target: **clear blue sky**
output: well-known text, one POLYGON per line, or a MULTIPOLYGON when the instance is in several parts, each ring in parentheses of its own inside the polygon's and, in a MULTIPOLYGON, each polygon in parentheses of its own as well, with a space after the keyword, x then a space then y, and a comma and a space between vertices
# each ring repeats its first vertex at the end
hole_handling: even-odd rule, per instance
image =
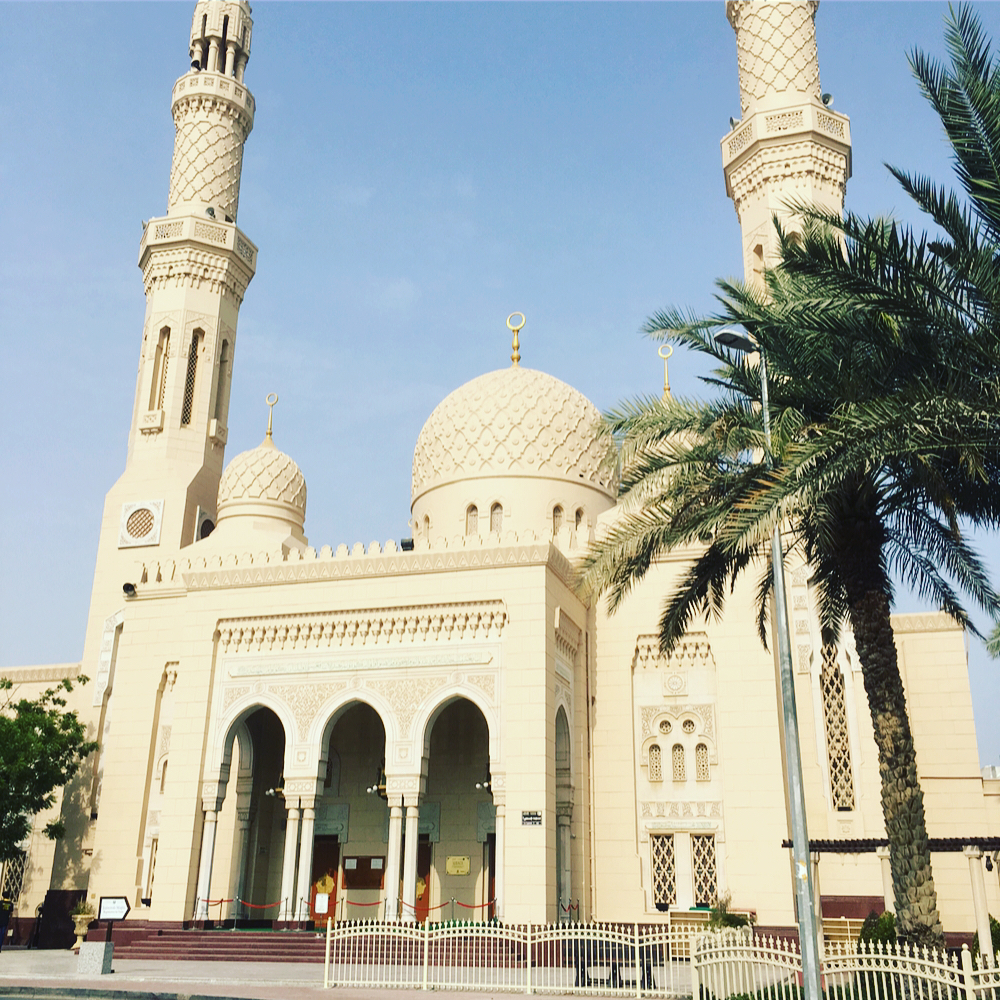
MULTIPOLYGON (((604 410, 626 395, 658 391, 663 373, 653 346, 635 332, 648 313, 667 304, 709 308, 715 278, 740 274, 738 219, 724 191, 719 142, 739 108, 735 38, 719 3, 258 3, 247 81, 257 100, 257 119, 246 150, 238 225, 260 246, 258 270, 242 307, 226 456, 260 443, 266 423, 265 393, 279 392, 274 439, 301 464, 309 486, 307 533, 315 546, 407 536, 412 448, 422 423, 445 394, 482 372, 509 364, 508 312, 523 310, 522 361, 574 384, 604 410)), ((103 496, 123 468, 144 309, 136 258, 142 220, 165 213, 173 134, 169 105, 172 84, 185 70, 192 3, 0 4, 0 329, 3 338, 5 471, 0 482, 0 664, 72 661, 81 655, 103 496)), ((882 165, 886 161, 945 178, 950 166, 938 124, 912 81, 904 54, 914 45, 941 54, 943 4, 828 2, 817 15, 822 85, 852 122, 855 164, 847 202, 856 211, 917 217, 882 165)), ((971 640, 972 678, 982 763, 1000 763, 1000 671, 971 640)), ((699 392, 694 362, 676 355, 670 376, 675 393, 699 392)), ((1000 38, 1000 6, 979 7, 989 34, 1000 38)), ((979 539, 1000 576, 996 537, 979 539)), ((899 594, 900 610, 917 610, 915 599, 899 594)))

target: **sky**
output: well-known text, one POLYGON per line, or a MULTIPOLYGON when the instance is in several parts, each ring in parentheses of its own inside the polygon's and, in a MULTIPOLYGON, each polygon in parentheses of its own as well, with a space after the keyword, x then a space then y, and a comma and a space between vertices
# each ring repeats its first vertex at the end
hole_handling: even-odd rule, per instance
MULTIPOLYGON (((276 392, 274 441, 298 462, 308 482, 307 534, 315 547, 407 537, 412 452, 420 427, 443 396, 475 376, 509 364, 508 313, 522 311, 521 361, 574 385, 604 411, 621 399, 661 391, 662 367, 653 344, 637 333, 644 317, 667 305, 711 310, 716 279, 741 275, 739 222, 725 192, 719 144, 739 110, 735 39, 721 0, 684 3, 255 3, 252 55, 244 78, 258 105, 245 153, 238 225, 259 247, 257 272, 241 308, 226 458, 259 444, 267 424, 266 393, 276 392)), ((3 351, 4 475, 0 477, 0 665, 70 662, 81 657, 104 495, 123 470, 145 305, 137 259, 142 220, 165 214, 173 136, 169 97, 174 80, 187 71, 191 3, 4 3, 0 7, 0 339, 3 351)), ((816 16, 822 87, 851 121, 854 159, 847 208, 923 224, 883 164, 950 179, 950 162, 940 125, 918 92, 905 57, 915 46, 943 57, 943 4, 827 2, 816 16)), ((982 764, 1000 764, 1000 666, 971 638, 970 672, 982 764)), ((704 395, 699 361, 677 352, 669 375, 675 395, 704 395)), ((1000 6, 978 6, 988 34, 1000 40, 1000 6)), ((979 546, 1000 578, 998 538, 980 535, 979 546)), ((900 591, 897 610, 921 611, 919 600, 900 591)))

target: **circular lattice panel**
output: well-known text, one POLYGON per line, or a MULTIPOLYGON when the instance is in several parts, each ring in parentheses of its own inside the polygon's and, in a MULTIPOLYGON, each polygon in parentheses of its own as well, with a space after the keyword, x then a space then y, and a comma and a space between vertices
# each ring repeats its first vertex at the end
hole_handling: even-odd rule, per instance
POLYGON ((126 529, 129 535, 134 538, 143 538, 150 534, 154 526, 155 520, 153 512, 147 508, 139 508, 132 513, 128 518, 126 525, 126 529))

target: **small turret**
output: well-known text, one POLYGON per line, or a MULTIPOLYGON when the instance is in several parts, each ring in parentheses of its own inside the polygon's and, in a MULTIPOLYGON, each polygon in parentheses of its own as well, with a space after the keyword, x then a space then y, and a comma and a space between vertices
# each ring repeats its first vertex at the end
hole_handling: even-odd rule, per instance
POLYGON ((242 82, 246 64, 249 58, 253 25, 250 5, 243 0, 198 0, 193 17, 189 52, 192 69, 218 73, 242 82))

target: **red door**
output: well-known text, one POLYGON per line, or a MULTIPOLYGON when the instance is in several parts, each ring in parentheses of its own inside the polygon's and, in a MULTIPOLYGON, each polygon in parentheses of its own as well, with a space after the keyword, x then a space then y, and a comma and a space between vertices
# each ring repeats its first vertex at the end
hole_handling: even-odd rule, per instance
POLYGON ((417 878, 415 908, 415 915, 418 922, 422 923, 426 922, 429 910, 430 890, 430 876, 432 852, 432 844, 422 838, 418 844, 417 861, 417 878))
POLYGON ((310 901, 310 918, 319 921, 325 921, 326 917, 335 915, 337 875, 339 864, 339 843, 337 835, 321 835, 315 837, 314 843, 310 901), (317 913, 315 909, 317 893, 329 893, 328 913, 317 913))

